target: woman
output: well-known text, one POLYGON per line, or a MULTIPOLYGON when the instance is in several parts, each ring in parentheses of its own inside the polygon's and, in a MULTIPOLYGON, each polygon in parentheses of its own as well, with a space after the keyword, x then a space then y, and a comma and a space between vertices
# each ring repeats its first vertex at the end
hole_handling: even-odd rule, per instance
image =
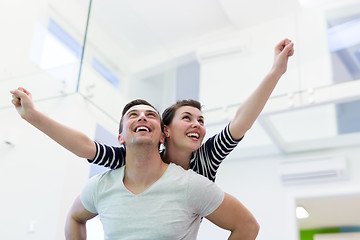
MULTIPOLYGON (((166 137, 165 150, 162 154, 163 160, 167 162, 172 162, 181 166, 185 169, 191 168, 196 172, 214 181, 219 165, 223 160, 237 144, 251 127, 262 110, 270 96, 281 76, 286 72, 288 59, 294 52, 293 44, 289 39, 285 39, 275 46, 275 56, 273 65, 270 71, 258 87, 242 105, 238 109, 232 121, 218 134, 208 139, 203 145, 202 142, 206 132, 204 125, 204 118, 201 114, 201 106, 199 102, 192 100, 187 100, 181 101, 166 109, 163 114, 164 132, 166 137)), ((11 92, 13 96, 12 102, 21 116, 21 117, 40 130, 64 147, 75 154, 80 157, 89 159, 90 162, 114 169, 118 168, 125 164, 125 156, 126 152, 123 147, 113 147, 94 142, 85 135, 73 129, 67 127, 51 119, 35 109, 30 93, 23 88, 19 88, 11 92)))

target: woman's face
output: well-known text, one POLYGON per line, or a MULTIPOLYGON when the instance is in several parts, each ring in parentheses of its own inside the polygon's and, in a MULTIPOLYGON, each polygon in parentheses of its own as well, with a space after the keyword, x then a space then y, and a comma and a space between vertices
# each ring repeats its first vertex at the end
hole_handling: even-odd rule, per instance
POLYGON ((206 130, 204 126, 204 118, 202 115, 200 110, 194 107, 190 106, 183 106, 176 110, 174 117, 172 121, 169 126, 165 126, 165 132, 167 135, 167 144, 173 144, 177 148, 191 151, 192 152, 198 149, 200 146, 206 133, 206 130))

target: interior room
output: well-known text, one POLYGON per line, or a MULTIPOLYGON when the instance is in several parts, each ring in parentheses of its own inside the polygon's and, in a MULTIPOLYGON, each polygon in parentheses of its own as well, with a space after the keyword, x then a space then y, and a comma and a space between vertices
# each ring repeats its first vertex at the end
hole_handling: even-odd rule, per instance
MULTIPOLYGON (((1 204, 3 208, 0 224, 0 239, 64 240, 64 225, 71 206, 90 176, 108 168, 98 168, 68 151, 20 117, 13 105, 10 90, 23 87, 30 91, 37 109, 53 119, 79 131, 97 141, 112 145, 117 145, 118 127, 122 109, 128 101, 139 98, 148 100, 161 112, 179 99, 194 99, 201 102, 207 131, 205 139, 221 131, 233 118, 237 109, 257 87, 272 67, 275 44, 288 37, 294 44, 294 54, 289 60, 286 73, 281 77, 265 107, 249 131, 221 165, 216 178, 216 184, 242 202, 252 213, 260 225, 258 240, 354 240, 360 237, 360 0, 196 0, 147 0, 41 0, 29 1, 13 0, 0 3, 0 23, 2 30, 0 76, 0 160, 1 204)), ((227 239, 229 233, 205 219, 201 223, 198 239, 227 239)), ((97 218, 87 222, 88 239, 103 239, 102 225, 97 218)))

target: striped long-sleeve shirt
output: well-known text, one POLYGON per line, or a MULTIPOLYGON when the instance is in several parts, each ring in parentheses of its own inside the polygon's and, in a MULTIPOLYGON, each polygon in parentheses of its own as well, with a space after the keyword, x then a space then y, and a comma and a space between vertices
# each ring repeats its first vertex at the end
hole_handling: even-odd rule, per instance
MULTIPOLYGON (((210 138, 204 143, 200 146, 200 148, 193 152, 192 156, 190 160, 190 168, 197 173, 206 177, 212 181, 215 181, 216 174, 219 166, 224 158, 234 149, 241 140, 234 140, 231 135, 229 129, 229 123, 220 133, 216 134, 210 138)), ((96 149, 96 154, 94 160, 87 160, 91 163, 114 169, 120 168, 121 166, 125 165, 125 159, 126 151, 124 146, 117 147, 113 146, 108 146, 104 144, 101 144, 95 141, 96 149)), ((163 156, 163 151, 159 153, 163 156)))

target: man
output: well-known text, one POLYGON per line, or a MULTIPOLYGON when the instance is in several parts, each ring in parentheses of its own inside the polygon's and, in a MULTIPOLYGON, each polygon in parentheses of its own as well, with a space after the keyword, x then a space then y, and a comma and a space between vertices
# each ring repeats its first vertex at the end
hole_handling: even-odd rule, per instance
POLYGON ((86 239, 86 221, 98 215, 104 227, 105 239, 196 239, 200 223, 201 217, 205 217, 212 222, 220 227, 231 231, 229 239, 255 239, 259 229, 257 222, 251 214, 240 202, 230 195, 225 193, 214 183, 190 170, 186 171, 182 168, 172 163, 168 164, 162 161, 158 149, 159 143, 164 143, 164 135, 162 131, 160 117, 157 111, 150 104, 143 100, 135 100, 125 106, 120 123, 118 141, 126 146, 126 166, 97 175, 90 180, 74 203, 69 213, 65 229, 67 239, 86 239))

